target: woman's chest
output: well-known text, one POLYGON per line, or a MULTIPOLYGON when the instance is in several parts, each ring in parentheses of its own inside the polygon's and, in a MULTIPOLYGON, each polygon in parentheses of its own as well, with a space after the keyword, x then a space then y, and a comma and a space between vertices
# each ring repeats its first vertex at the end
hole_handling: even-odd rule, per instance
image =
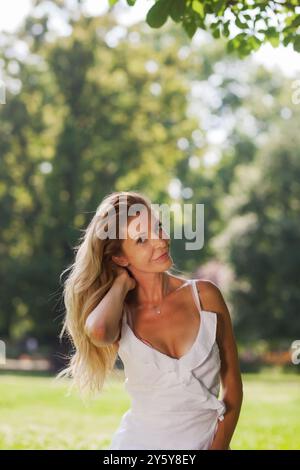
POLYGON ((181 298, 180 301, 175 302, 165 305, 160 314, 154 313, 145 310, 135 315, 135 311, 130 311, 127 315, 127 321, 134 335, 142 341, 164 354, 177 359, 181 357, 187 353, 194 343, 201 327, 201 318, 199 312, 193 303, 187 298, 181 298))

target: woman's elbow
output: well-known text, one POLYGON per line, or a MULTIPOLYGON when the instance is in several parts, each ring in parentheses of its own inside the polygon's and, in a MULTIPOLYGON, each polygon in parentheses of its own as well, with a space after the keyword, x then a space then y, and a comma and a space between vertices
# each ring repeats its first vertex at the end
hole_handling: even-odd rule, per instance
POLYGON ((94 324, 88 318, 85 324, 84 332, 95 346, 102 346, 106 344, 107 343, 105 335, 105 331, 104 327, 98 326, 94 324))

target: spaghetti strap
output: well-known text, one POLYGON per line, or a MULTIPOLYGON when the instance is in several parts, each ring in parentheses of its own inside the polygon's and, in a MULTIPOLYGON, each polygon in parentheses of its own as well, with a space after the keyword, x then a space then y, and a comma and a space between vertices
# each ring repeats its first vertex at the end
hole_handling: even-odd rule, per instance
MULTIPOLYGON (((198 310, 200 315, 202 312, 202 310, 199 298, 199 296, 195 279, 193 279, 188 281, 192 286, 192 291, 198 310)), ((126 304, 125 309, 125 311, 123 316, 123 320, 124 322, 131 330, 133 333, 133 330, 129 322, 129 320, 131 323, 131 313, 128 306, 126 304), (129 318, 129 316, 130 317, 130 321, 129 318)), ((142 338, 135 333, 134 333, 136 337, 140 340, 145 344, 153 348, 154 348, 152 344, 146 340, 142 338)))
POLYGON ((202 310, 200 302, 199 295, 195 279, 191 279, 190 282, 192 286, 192 290, 197 307, 198 307, 199 312, 200 314, 202 310))

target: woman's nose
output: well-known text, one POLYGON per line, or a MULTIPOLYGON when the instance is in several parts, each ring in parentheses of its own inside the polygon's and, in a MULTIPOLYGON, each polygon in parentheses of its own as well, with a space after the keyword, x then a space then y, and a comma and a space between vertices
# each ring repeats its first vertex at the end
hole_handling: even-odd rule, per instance
POLYGON ((152 242, 156 247, 167 248, 168 248, 169 244, 169 239, 164 239, 160 237, 160 238, 153 239, 152 242))

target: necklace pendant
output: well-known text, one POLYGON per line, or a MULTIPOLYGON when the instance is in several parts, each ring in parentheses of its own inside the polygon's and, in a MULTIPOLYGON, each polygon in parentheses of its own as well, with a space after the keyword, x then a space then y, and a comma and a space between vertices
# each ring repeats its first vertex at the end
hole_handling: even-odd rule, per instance
POLYGON ((158 306, 155 311, 157 314, 160 314, 161 312, 160 308, 158 306))

